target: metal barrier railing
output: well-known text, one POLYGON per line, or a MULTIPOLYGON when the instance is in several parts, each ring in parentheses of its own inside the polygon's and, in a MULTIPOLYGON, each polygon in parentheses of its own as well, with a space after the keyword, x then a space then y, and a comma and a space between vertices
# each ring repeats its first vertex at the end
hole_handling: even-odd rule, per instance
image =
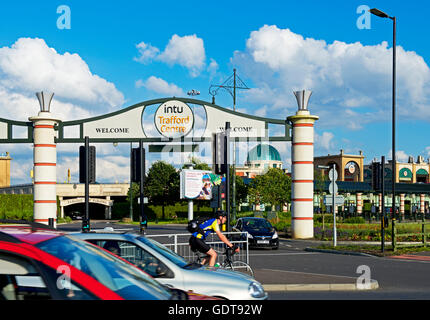
MULTIPOLYGON (((192 262, 196 260, 196 254, 190 249, 189 241, 191 234, 187 233, 188 234, 175 234, 153 235, 146 235, 146 237, 151 238, 159 242, 187 260, 187 261, 192 262)), ((233 244, 240 246, 240 252, 232 256, 232 261, 242 261, 249 264, 248 237, 247 232, 222 232, 229 240, 233 244)), ((218 253, 216 262, 220 264, 225 260, 224 254, 226 246, 214 233, 208 235, 205 241, 211 247, 218 253)))

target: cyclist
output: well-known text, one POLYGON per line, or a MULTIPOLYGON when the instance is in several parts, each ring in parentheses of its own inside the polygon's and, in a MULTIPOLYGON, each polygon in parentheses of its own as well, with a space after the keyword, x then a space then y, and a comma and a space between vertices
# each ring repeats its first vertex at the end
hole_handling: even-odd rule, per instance
POLYGON ((220 210, 216 212, 216 217, 205 221, 199 225, 201 231, 194 232, 190 238, 189 242, 192 251, 198 251, 202 253, 207 255, 202 261, 203 265, 208 263, 209 266, 214 266, 216 261, 217 255, 216 251, 208 245, 205 241, 206 238, 210 233, 215 232, 221 241, 223 241, 228 247, 233 248, 235 252, 239 252, 239 248, 235 246, 227 239, 225 235, 221 233, 219 225, 221 224, 225 224, 227 219, 225 211, 220 210))

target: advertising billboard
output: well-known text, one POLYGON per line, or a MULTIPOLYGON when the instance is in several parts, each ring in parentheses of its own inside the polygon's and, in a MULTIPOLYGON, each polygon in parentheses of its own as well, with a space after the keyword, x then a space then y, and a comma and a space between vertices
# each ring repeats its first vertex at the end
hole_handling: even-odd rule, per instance
POLYGON ((214 184, 219 184, 221 181, 220 176, 214 175, 211 171, 199 170, 195 170, 183 169, 180 174, 180 199, 206 200, 211 200, 212 196, 212 188, 214 184))

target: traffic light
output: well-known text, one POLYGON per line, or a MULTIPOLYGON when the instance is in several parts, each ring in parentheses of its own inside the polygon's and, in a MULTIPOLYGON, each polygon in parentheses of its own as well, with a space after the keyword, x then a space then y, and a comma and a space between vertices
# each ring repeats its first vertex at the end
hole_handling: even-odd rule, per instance
MULTIPOLYGON (((89 149, 89 183, 95 183, 96 181, 96 147, 94 146, 90 146, 89 149)), ((80 146, 79 151, 79 182, 81 183, 85 183, 86 162, 85 155, 85 146, 80 146)))
POLYGON ((90 223, 89 218, 88 220, 85 216, 82 220, 82 232, 89 232, 90 230, 90 223))
MULTIPOLYGON (((140 152, 139 148, 133 148, 132 151, 132 159, 131 163, 132 167, 131 169, 132 173, 132 181, 135 182, 140 182, 141 180, 141 159, 140 152)), ((142 165, 143 169, 143 173, 145 173, 145 150, 144 147, 142 151, 143 157, 143 161, 142 165)))
POLYGON ((228 151, 227 144, 228 146, 227 136, 225 132, 220 132, 222 133, 217 133, 213 134, 213 145, 212 152, 213 150, 213 155, 214 173, 221 175, 227 173, 228 157, 228 151))
POLYGON ((380 191, 382 186, 381 187, 382 181, 382 176, 381 167, 381 163, 377 162, 373 162, 372 165, 372 189, 376 191, 380 191))

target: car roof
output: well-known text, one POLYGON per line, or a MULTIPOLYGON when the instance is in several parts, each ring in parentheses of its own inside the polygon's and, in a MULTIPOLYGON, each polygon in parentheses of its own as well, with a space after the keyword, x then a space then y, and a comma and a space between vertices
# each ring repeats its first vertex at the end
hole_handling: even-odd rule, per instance
POLYGON ((18 240, 19 242, 23 242, 31 244, 35 244, 54 238, 64 235, 62 232, 48 229, 34 228, 30 226, 14 225, 0 225, 0 232, 5 236, 1 237, 2 240, 11 241, 14 239, 18 240), (6 237, 6 235, 10 237, 6 237))
POLYGON ((125 233, 105 232, 72 232, 74 233, 70 233, 70 235, 85 239, 98 239, 100 240, 104 238, 115 239, 122 239, 131 240, 136 238, 142 236, 141 234, 133 233, 125 233))
POLYGON ((240 219, 247 220, 267 220, 267 219, 260 217, 244 217, 240 219))

